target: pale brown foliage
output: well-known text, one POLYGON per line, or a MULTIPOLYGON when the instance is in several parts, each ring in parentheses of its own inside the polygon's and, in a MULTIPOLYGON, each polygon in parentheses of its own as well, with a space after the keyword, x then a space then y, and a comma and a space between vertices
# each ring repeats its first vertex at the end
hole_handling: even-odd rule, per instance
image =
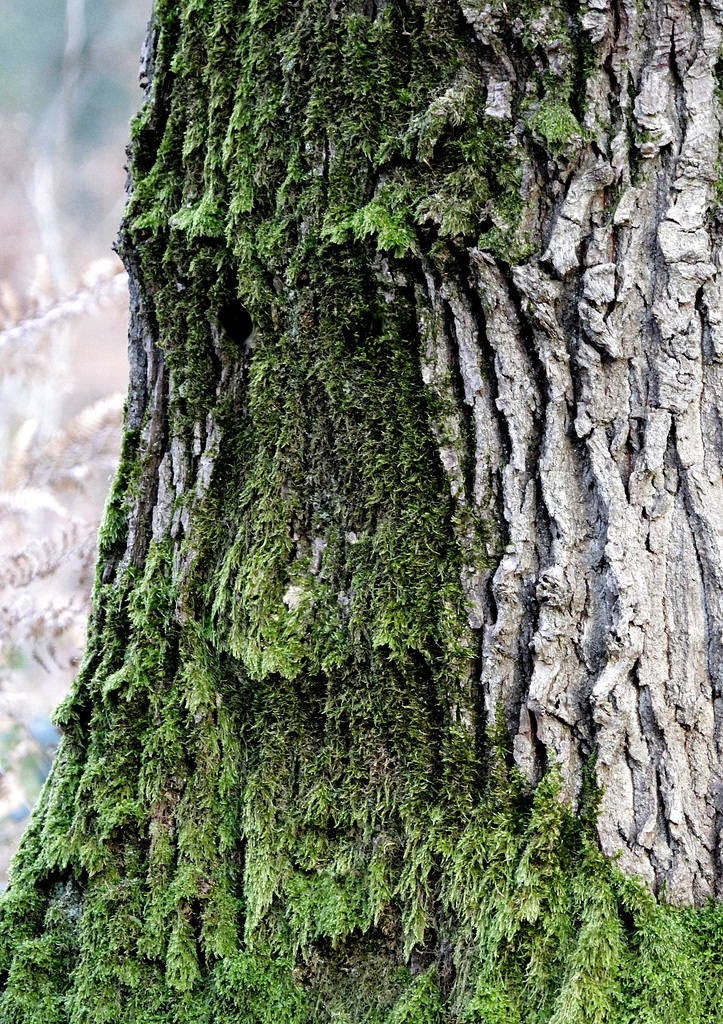
MULTIPOLYGON (((18 820, 35 799, 22 783, 23 767, 33 757, 47 758, 47 736, 34 735, 27 722, 38 720, 37 707, 51 705, 60 697, 80 659, 88 614, 102 496, 117 462, 124 398, 116 393, 87 405, 69 419, 63 416, 61 399, 70 379, 68 353, 74 330, 97 324, 102 333, 105 315, 126 305, 128 280, 116 261, 100 261, 89 268, 69 295, 59 296, 53 288, 45 259, 38 259, 35 278, 21 296, 6 282, 0 282, 0 392, 4 395, 0 423, 0 820, 18 820), (51 684, 49 697, 38 703, 37 691, 51 684)), ((10 839, 7 826, 0 823, 0 848, 10 839)))

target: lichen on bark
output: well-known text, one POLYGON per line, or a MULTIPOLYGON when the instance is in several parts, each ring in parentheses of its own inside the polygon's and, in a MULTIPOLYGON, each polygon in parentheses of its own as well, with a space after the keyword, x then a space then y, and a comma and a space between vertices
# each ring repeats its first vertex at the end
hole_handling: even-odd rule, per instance
POLYGON ((157 0, 141 71, 147 100, 132 129, 130 195, 119 245, 131 276, 130 377, 123 456, 104 519, 88 652, 73 691, 56 715, 65 737, 0 905, 1 1021, 438 1024, 442 1022, 717 1021, 723 910, 704 898, 717 889, 715 696, 716 477, 695 410, 715 421, 717 223, 703 216, 713 192, 719 113, 713 85, 719 35, 715 9, 674 3, 641 12, 634 5, 416 0, 377 2, 157 0), (659 671, 659 636, 694 618, 683 645, 670 640, 671 671, 659 671), (696 781, 681 795, 675 759, 681 726, 696 781), (701 568, 695 581, 669 587, 663 566, 689 565, 695 548, 701 568), (701 699, 688 707, 683 673, 694 664, 701 699), (666 708, 677 685, 683 722, 666 708), (687 607, 692 598, 705 604, 705 625, 687 607))

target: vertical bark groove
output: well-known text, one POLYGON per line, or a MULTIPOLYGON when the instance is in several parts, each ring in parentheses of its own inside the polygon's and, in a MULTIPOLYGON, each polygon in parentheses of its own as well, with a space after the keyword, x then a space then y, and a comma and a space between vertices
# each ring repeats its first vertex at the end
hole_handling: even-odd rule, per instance
MULTIPOLYGON (((590 140, 571 162, 540 156, 533 144, 526 151, 527 210, 545 244, 542 254, 504 273, 489 255, 473 250, 470 259, 486 309, 486 338, 494 353, 495 401, 510 453, 495 445, 508 545, 494 578, 495 614, 486 620, 482 680, 488 717, 502 701, 515 736, 515 758, 532 782, 540 779, 540 743, 561 767, 571 800, 580 792, 583 765, 596 749, 598 779, 604 790, 599 826, 604 851, 675 899, 698 900, 721 889, 720 865, 716 859, 720 821, 720 662, 723 507, 719 430, 720 364, 717 341, 720 295, 720 234, 709 214, 715 203, 720 115, 715 75, 721 39, 718 7, 679 2, 640 7, 622 1, 584 8, 581 23, 596 47, 597 69, 586 80, 585 124, 590 140), (524 350, 528 333, 534 343, 532 358, 524 350)), ((521 86, 513 59, 486 59, 491 27, 471 4, 464 11, 474 28, 495 116, 512 116, 504 97, 521 86), (502 66, 511 88, 500 86, 502 66)), ((572 56, 562 46, 543 42, 549 69, 572 56)))

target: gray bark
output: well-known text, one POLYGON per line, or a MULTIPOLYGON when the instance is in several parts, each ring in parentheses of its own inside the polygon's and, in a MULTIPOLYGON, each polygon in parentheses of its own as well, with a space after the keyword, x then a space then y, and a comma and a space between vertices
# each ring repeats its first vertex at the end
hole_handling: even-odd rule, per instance
MULTIPOLYGON (((461 469, 465 437, 463 415, 436 424, 441 456, 458 501, 503 511, 504 554, 493 576, 472 566, 465 578, 474 626, 484 623, 481 682, 488 718, 502 705, 514 738, 515 761, 534 783, 550 761, 560 764, 567 795, 574 801, 580 793, 583 764, 595 749, 597 778, 604 791, 598 829, 604 852, 676 901, 698 901, 723 889, 720 843, 723 650, 723 305, 721 293, 721 231, 714 213, 721 116, 716 80, 723 3, 590 0, 581 22, 601 51, 587 85, 585 128, 594 142, 551 162, 527 142, 524 157, 525 229, 542 242, 541 254, 511 269, 482 251, 469 251, 468 278, 453 288, 427 272, 424 379, 442 395, 457 366, 474 428, 475 479, 466 489, 461 469)), ((508 118, 510 93, 522 87, 513 54, 500 49, 497 16, 488 5, 469 3, 463 7, 487 58, 488 115, 508 118)), ((550 67, 569 58, 556 41, 545 44, 550 67)), ((544 7, 537 30, 546 37, 544 7)))

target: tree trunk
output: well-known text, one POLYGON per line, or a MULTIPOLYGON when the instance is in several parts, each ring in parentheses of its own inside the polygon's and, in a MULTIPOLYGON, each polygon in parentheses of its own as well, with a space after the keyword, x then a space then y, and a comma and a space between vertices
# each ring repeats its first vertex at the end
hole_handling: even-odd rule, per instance
POLYGON ((719 1017, 716 969, 723 934, 722 875, 720 847, 723 638, 723 331, 718 177, 720 0, 663 3, 413 0, 157 3, 141 68, 147 101, 132 130, 130 198, 119 245, 131 279, 130 382, 122 462, 105 515, 87 656, 73 692, 56 715, 65 736, 2 903, 0 1021, 409 1022, 713 1021, 719 1017))

